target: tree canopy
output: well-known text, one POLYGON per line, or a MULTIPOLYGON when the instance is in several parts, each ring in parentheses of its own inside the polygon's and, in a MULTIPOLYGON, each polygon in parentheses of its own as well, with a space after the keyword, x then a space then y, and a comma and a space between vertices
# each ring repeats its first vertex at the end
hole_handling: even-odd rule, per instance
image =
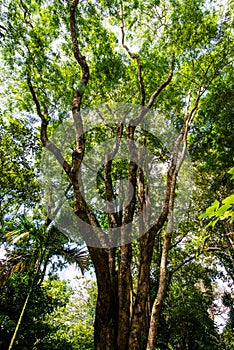
POLYGON ((233 1, 191 0, 178 0, 120 1, 6 0, 0 1, 1 77, 0 102, 1 139, 0 150, 1 159, 0 226, 1 240, 6 253, 0 264, 2 288, 1 307, 4 311, 1 320, 6 337, 5 349, 40 349, 47 348, 58 339, 60 348, 72 348, 127 350, 229 348, 232 338, 233 301, 231 292, 224 295, 223 302, 229 309, 229 321, 222 335, 218 331, 211 310, 215 300, 214 286, 218 277, 233 280, 233 86, 233 1), (89 268, 94 269, 97 282, 97 293, 90 289, 91 300, 83 326, 79 318, 76 327, 67 315, 61 328, 52 330, 53 317, 62 323, 59 307, 64 308, 71 302, 62 281, 53 282, 56 272, 66 263, 75 263, 83 272, 89 268), (21 288, 25 291, 19 298, 15 320, 11 319, 6 307, 21 288), (62 294, 60 306, 58 299, 49 297, 52 288, 58 288, 62 294), (95 300, 94 328, 89 314, 95 300), (34 303, 46 306, 34 313, 34 303), (72 334, 72 341, 62 335, 66 330, 72 334), (32 334, 28 330, 31 318, 33 323, 32 334), (225 269, 224 275, 218 271, 221 267, 225 269))

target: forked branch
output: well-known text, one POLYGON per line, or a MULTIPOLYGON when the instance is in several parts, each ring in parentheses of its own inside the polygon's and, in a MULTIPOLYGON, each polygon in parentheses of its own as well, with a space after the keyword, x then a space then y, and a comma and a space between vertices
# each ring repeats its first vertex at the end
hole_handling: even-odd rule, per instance
POLYGON ((43 111, 32 83, 30 74, 28 71, 27 78, 27 83, 33 100, 36 106, 37 112, 37 113, 41 120, 41 131, 40 136, 43 146, 50 150, 54 155, 68 176, 70 177, 71 173, 71 168, 67 161, 64 158, 60 149, 53 144, 48 138, 47 134, 48 118, 48 110, 46 107, 43 113, 43 111))

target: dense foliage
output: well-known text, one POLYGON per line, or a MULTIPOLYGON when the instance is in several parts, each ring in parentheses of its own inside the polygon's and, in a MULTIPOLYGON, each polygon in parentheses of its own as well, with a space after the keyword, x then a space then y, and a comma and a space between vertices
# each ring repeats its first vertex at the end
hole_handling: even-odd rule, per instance
POLYGON ((233 232, 234 131, 233 26, 233 1, 191 0, 108 1, 0 0, 0 37, 1 41, 0 64, 1 77, 0 102, 0 168, 0 236, 3 255, 0 260, 0 347, 5 350, 82 349, 90 350, 219 349, 231 350, 234 345, 233 328, 234 237, 233 232), (86 293, 72 292, 65 282, 58 280, 58 271, 68 264, 76 264, 83 274, 87 269, 95 270, 97 285, 88 285, 86 293), (57 219, 63 202, 55 196, 56 180, 53 175, 59 168, 64 196, 78 219, 74 234, 60 229, 57 219), (111 138, 115 140, 111 150, 106 146, 106 153, 96 174, 96 188, 90 188, 84 181, 97 164, 92 160, 100 144, 107 144, 111 138), (225 306, 228 319, 224 328, 219 329, 214 309, 217 299, 225 306), (158 186, 165 185, 162 197, 156 192, 150 192, 152 179, 157 178, 153 164, 165 170, 158 186), (68 133, 65 122, 71 115, 75 125, 74 139, 63 139, 61 131, 68 133), (98 194, 108 209, 104 212, 88 203, 86 193, 92 199, 98 194), (152 164, 145 165, 146 175, 135 160, 138 156, 146 163, 148 159, 142 150, 144 145, 152 155, 152 164), (45 165, 48 177, 42 177, 43 148, 47 148, 53 160, 45 165), (101 125, 92 125, 93 120, 85 120, 87 110, 100 115, 103 121, 101 125), (159 138, 159 124, 154 124, 156 119, 162 121, 164 132, 171 147, 166 147, 159 138), (120 239, 115 246, 111 245, 111 233, 116 227, 121 229, 120 239), (151 113, 151 129, 139 128, 140 121, 151 113), (124 139, 127 145, 125 151, 130 153, 128 160, 121 156, 119 144, 124 139), (220 296, 216 293, 218 280, 225 282, 228 288, 220 296), (124 209, 113 213, 110 206, 119 198, 124 209), (126 113, 126 108, 133 105, 139 116, 131 118, 126 113), (109 243, 102 250, 97 243, 103 240, 109 243), (137 240, 124 240, 126 234, 131 237, 142 236, 137 240), (185 161, 186 149, 190 156, 190 167, 185 161), (183 193, 183 187, 188 181, 190 191, 183 193), (117 186, 123 180, 127 183, 126 189, 117 186), (84 223, 88 225, 90 230, 86 236, 84 223), (57 134, 58 144, 53 137, 56 129, 57 134), (92 159, 87 165, 85 155, 92 159), (143 213, 143 218, 138 220, 138 213, 143 213), (124 230, 130 223, 130 233, 124 230), (177 132, 176 139, 170 130, 177 132), (81 173, 82 166, 87 173, 81 173))

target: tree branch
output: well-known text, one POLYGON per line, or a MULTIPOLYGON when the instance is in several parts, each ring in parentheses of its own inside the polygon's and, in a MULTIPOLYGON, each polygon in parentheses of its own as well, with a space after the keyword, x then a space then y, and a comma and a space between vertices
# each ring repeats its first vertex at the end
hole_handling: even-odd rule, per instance
POLYGON ((79 3, 79 0, 73 0, 70 7, 70 27, 72 42, 72 47, 74 56, 80 66, 82 70, 82 83, 86 86, 88 82, 89 78, 89 68, 86 59, 86 57, 81 54, 78 43, 77 37, 76 26, 75 11, 79 3))
POLYGON ((180 264, 176 267, 170 272, 171 278, 172 276, 172 275, 176 273, 178 271, 184 266, 188 263, 195 259, 196 258, 200 255, 201 255, 201 253, 197 255, 195 254, 190 257, 186 259, 180 264))
POLYGON ((165 80, 155 91, 151 96, 147 105, 147 108, 151 108, 155 99, 161 92, 170 82, 173 76, 174 67, 175 57, 174 53, 172 54, 172 58, 171 67, 168 76, 165 80))
POLYGON ((84 91, 84 89, 87 84, 89 80, 89 68, 86 59, 86 57, 82 55, 79 48, 76 29, 76 25, 75 12, 77 7, 79 3, 79 0, 73 0, 70 7, 70 28, 72 43, 72 48, 74 56, 82 70, 81 85, 79 89, 74 94, 72 110, 73 116, 76 135, 76 150, 74 150, 72 160, 72 166, 73 180, 78 181, 80 168, 83 158, 85 150, 85 140, 84 136, 82 119, 80 114, 80 110, 82 98, 84 91))
POLYGON ((27 78, 27 83, 34 102, 36 106, 38 116, 40 117, 41 121, 41 129, 40 136, 43 146, 50 150, 54 155, 68 176, 70 177, 71 173, 71 168, 67 161, 64 158, 60 149, 53 144, 48 138, 47 134, 48 118, 48 112, 47 108, 45 108, 45 112, 43 114, 42 109, 40 103, 38 99, 34 88, 32 84, 31 78, 29 73, 28 71, 27 78))

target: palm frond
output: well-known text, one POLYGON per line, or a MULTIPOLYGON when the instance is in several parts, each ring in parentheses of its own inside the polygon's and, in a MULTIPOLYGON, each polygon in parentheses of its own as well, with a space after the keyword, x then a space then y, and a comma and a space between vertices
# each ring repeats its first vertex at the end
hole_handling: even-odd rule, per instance
POLYGON ((89 259, 88 250, 87 252, 86 248, 76 248, 78 247, 72 248, 66 248, 62 247, 54 253, 64 258, 68 263, 72 263, 77 265, 80 269, 82 273, 83 275, 86 269, 87 270, 89 266, 89 259))
POLYGON ((8 241, 10 244, 14 244, 23 239, 27 237, 29 237, 30 232, 26 232, 20 233, 20 230, 14 230, 16 231, 8 232, 6 235, 6 237, 8 241))

